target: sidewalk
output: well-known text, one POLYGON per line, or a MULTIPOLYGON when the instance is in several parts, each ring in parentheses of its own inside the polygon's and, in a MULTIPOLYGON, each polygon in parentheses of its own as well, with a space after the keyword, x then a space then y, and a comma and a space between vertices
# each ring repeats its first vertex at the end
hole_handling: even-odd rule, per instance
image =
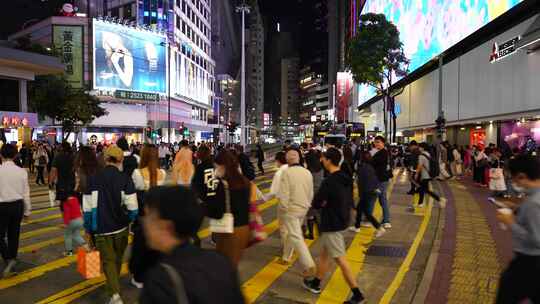
POLYGON ((486 199, 491 195, 489 190, 472 186, 471 179, 467 178, 461 181, 450 181, 441 183, 449 202, 446 210, 444 226, 434 274, 425 303, 493 303, 496 295, 500 274, 512 256, 511 245, 511 237, 508 231, 501 230, 496 220, 496 209, 486 199))

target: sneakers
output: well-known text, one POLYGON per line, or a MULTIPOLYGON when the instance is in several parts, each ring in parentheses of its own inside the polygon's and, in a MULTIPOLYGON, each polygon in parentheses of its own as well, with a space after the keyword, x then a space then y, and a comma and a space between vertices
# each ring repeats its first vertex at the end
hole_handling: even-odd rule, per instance
POLYGON ((68 251, 64 251, 63 255, 67 257, 69 256, 73 256, 73 251, 71 250, 66 250, 68 251))
POLYGON ((287 266, 290 265, 290 262, 286 260, 281 257, 279 257, 276 262, 281 265, 287 266))
POLYGON ((18 262, 14 259, 10 259, 9 261, 8 259, 6 266, 3 271, 2 276, 4 278, 8 277, 14 274, 15 273, 13 268, 14 268, 17 263, 18 262))
POLYGON ((418 209, 423 209, 424 208, 424 204, 420 204, 418 205, 417 206, 418 209))
POLYGON ((303 287, 307 290, 315 294, 319 294, 321 293, 320 282, 316 282, 319 280, 315 279, 304 279, 303 282, 303 287))
POLYGON ((376 232, 375 234, 375 238, 379 238, 383 236, 386 233, 386 229, 384 227, 380 227, 376 232))
POLYGON ((440 198, 439 204, 441 209, 442 209, 446 208, 447 200, 447 199, 443 197, 444 198, 440 198))
POLYGON ((348 228, 349 231, 357 233, 360 232, 360 228, 354 227, 356 226, 352 226, 348 228))
POLYGON ((405 209, 409 212, 413 212, 413 214, 416 210, 414 206, 410 206, 405 209))
POLYGON ((138 289, 142 289, 144 285, 145 284, 136 281, 134 277, 132 277, 131 282, 130 280, 131 285, 138 289))
POLYGON ((383 222, 382 227, 386 229, 391 229, 392 227, 391 223, 384 223, 383 222))
POLYGON ((114 294, 110 299, 108 303, 109 304, 123 304, 123 302, 119 294, 114 294))
POLYGON ((349 300, 344 302, 344 304, 358 304, 363 303, 365 299, 363 295, 360 295, 360 297, 356 297, 354 296, 349 299, 349 300))
POLYGON ((359 226, 366 228, 371 228, 372 226, 373 225, 369 222, 361 222, 361 225, 359 226))
POLYGON ((411 190, 407 192, 407 195, 414 195, 416 192, 413 190, 411 190))

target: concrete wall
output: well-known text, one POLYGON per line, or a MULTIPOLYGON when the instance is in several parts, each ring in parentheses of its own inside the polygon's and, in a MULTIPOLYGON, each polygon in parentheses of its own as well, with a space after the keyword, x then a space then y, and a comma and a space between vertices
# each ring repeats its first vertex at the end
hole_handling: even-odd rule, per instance
MULTIPOLYGON (((537 17, 529 19, 508 31, 483 44, 464 55, 444 65, 443 70, 443 107, 446 119, 448 123, 470 120, 487 121, 494 117, 507 114, 540 111, 540 102, 538 98, 540 94, 540 52, 528 54, 522 50, 493 64, 488 61, 494 42, 501 43, 505 42, 524 33, 537 17)), ((401 95, 395 99, 400 103, 402 112, 398 117, 398 126, 400 130, 434 126, 438 108, 438 70, 435 70, 407 86, 401 95)))

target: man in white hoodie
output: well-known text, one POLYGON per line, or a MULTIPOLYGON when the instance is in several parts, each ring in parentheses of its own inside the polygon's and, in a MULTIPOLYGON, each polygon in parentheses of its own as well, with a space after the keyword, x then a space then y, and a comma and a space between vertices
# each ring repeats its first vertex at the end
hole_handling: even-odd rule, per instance
POLYGON ((282 261, 286 263, 290 262, 294 251, 298 253, 300 264, 304 267, 304 276, 312 276, 315 272, 315 264, 307 245, 305 244, 301 226, 313 200, 313 178, 311 172, 300 165, 300 153, 296 150, 289 150, 286 155, 288 165, 288 169, 282 172, 278 196, 280 200, 278 206, 282 224, 286 231, 286 238, 284 242, 284 249, 282 261))

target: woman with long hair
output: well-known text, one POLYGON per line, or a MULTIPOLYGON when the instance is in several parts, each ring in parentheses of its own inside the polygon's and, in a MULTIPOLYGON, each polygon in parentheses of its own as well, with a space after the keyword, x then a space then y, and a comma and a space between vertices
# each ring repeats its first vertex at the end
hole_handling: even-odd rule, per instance
POLYGON ((195 170, 193 162, 193 152, 183 141, 182 147, 176 155, 173 166, 172 173, 172 179, 173 183, 178 185, 189 186, 193 177, 195 170))
POLYGON ((87 182, 88 178, 96 174, 101 167, 99 164, 96 153, 92 147, 88 146, 82 146, 79 151, 77 157, 75 161, 75 168, 76 184, 75 191, 81 194, 85 194, 87 187, 87 182))
POLYGON ((216 250, 229 258, 237 267, 243 251, 248 245, 250 237, 249 220, 249 214, 250 198, 252 189, 250 181, 240 172, 239 163, 237 158, 231 151, 225 150, 218 154, 215 160, 215 174, 218 181, 216 191, 208 194, 208 199, 206 204, 207 215, 212 218, 217 219, 222 218, 226 210, 226 191, 229 191, 230 203, 230 211, 233 215, 234 219, 234 233, 216 233, 216 250))
MULTIPOLYGON (((150 188, 163 185, 166 179, 166 170, 160 169, 158 148, 154 145, 148 144, 141 149, 141 158, 139 168, 134 170, 132 176, 137 193, 139 208, 139 216, 144 216, 144 208, 143 204, 144 199, 144 195, 150 188)), ((147 272, 155 263, 159 254, 149 249, 146 240, 141 224, 137 221, 133 227, 134 237, 132 255, 129 264, 130 271, 133 275, 131 282, 132 285, 139 289, 143 288, 144 278, 147 272)))

